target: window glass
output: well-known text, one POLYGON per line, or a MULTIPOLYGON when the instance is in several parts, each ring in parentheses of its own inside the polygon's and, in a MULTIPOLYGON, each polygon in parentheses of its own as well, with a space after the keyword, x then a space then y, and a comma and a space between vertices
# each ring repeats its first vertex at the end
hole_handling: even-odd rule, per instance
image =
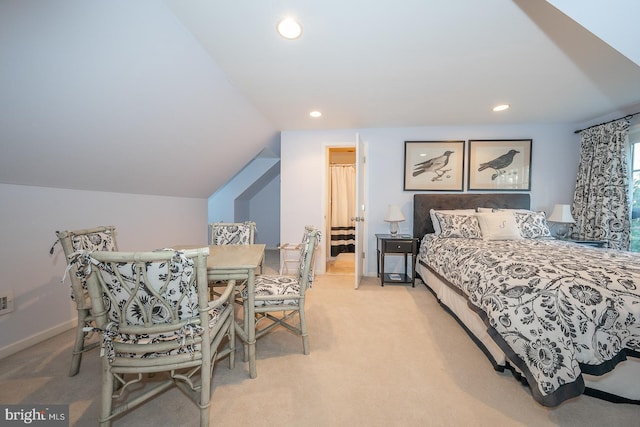
POLYGON ((633 171, 632 175, 633 181, 631 207, 632 212, 631 227, 631 239, 630 250, 636 252, 640 252, 640 142, 632 142, 633 158, 633 171))

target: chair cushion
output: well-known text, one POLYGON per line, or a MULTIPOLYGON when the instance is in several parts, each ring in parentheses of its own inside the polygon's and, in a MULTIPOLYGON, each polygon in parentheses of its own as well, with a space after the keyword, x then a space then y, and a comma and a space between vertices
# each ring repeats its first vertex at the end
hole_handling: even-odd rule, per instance
MULTIPOLYGON (((113 235, 109 229, 108 231, 88 233, 86 234, 72 234, 70 240, 74 251, 115 251, 116 247, 113 235)), ((91 306, 90 299, 86 287, 86 283, 82 281, 84 293, 84 304, 87 308, 91 306)), ((71 291, 71 299, 75 300, 76 296, 71 291)), ((68 270, 70 266, 66 269, 68 270)))
POLYGON ((111 251, 115 250, 114 236, 109 230, 104 232, 99 232, 77 235, 72 235, 71 240, 72 247, 76 251, 84 250, 93 251, 111 251))
POLYGON ((191 278, 195 273, 192 260, 183 257, 180 252, 176 252, 171 263, 162 262, 146 263, 146 282, 143 287, 138 281, 138 272, 134 271, 134 264, 128 263, 98 263, 99 271, 112 297, 104 300, 109 319, 113 322, 119 323, 125 321, 129 325, 143 325, 150 322, 156 324, 171 323, 177 320, 189 319, 198 317, 198 302, 197 287, 189 285, 191 278), (122 307, 126 307, 125 319, 119 319, 122 307), (151 313, 151 318, 146 317, 147 313, 151 313), (168 283, 164 282, 170 274, 168 283))
POLYGON ((247 224, 214 224, 212 231, 212 245, 243 245, 250 244, 251 226, 247 224))
MULTIPOLYGON (((192 353, 200 350, 200 344, 194 345, 183 345, 166 352, 131 353, 115 352, 112 343, 125 344, 153 344, 162 342, 184 340, 188 337, 198 336, 202 334, 202 328, 196 325, 191 324, 187 324, 182 330, 166 334, 129 334, 117 332, 117 323, 111 323, 108 328, 104 331, 91 328, 100 332, 104 332, 109 338, 103 338, 103 343, 105 348, 105 352, 112 361, 114 357, 145 358, 151 358, 172 355, 192 353)), ((225 303, 209 311, 209 325, 210 330, 214 329, 220 319, 220 317, 230 303, 225 303)))
MULTIPOLYGON (((300 286, 297 276, 263 275, 257 275, 255 279, 255 290, 256 298, 263 296, 300 296, 300 286)), ((280 305, 298 305, 298 299, 290 299, 284 298, 273 300, 255 300, 255 306, 280 305)), ((243 298, 248 298, 248 294, 246 288, 242 293, 243 298)))
MULTIPOLYGON (((186 338, 202 334, 202 327, 193 323, 199 316, 199 306, 196 284, 191 280, 196 273, 193 260, 184 256, 182 252, 176 251, 170 261, 144 263, 143 271, 138 270, 140 263, 121 262, 117 263, 100 262, 91 257, 91 251, 78 252, 76 259, 80 264, 76 274, 84 283, 92 272, 99 274, 106 288, 103 299, 109 323, 103 332, 103 345, 102 354, 106 354, 111 361, 116 355, 112 343, 141 344, 149 344, 167 341, 182 341, 181 345, 167 352, 116 354, 121 357, 154 357, 172 354, 192 353, 199 347, 186 343, 186 338), (121 332, 122 325, 139 326, 160 324, 175 324, 175 331, 153 334, 134 334, 121 332)), ((214 327, 226 305, 209 311, 209 328, 214 327)))

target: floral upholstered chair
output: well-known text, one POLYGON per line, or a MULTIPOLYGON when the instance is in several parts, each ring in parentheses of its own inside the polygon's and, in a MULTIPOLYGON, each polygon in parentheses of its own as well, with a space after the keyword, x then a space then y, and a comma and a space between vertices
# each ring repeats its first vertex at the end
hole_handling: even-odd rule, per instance
POLYGON ((256 222, 247 221, 242 223, 225 223, 221 222, 209 224, 210 238, 210 245, 227 245, 254 244, 256 222))
MULTIPOLYGON (((255 222, 249 221, 239 223, 229 223, 219 222, 209 224, 209 240, 211 245, 247 245, 255 243, 255 236, 256 226, 255 222)), ((216 289, 226 285, 226 281, 217 281, 210 281, 209 284, 212 298, 220 295, 216 289)), ((240 298, 241 292, 244 288, 245 282, 237 283, 236 290, 236 300, 239 304, 243 304, 240 298)), ((260 272, 263 272, 263 260, 260 265, 260 272)))
MULTIPOLYGON (((304 308, 306 291, 312 286, 314 275, 314 266, 316 249, 320 240, 320 232, 313 227, 306 226, 300 248, 300 262, 296 275, 257 275, 255 279, 254 310, 255 315, 252 320, 245 315, 245 331, 250 327, 255 328, 255 336, 257 340, 279 325, 283 326, 302 337, 303 349, 303 354, 309 354, 308 335, 304 308), (268 322, 264 327, 257 326, 263 322, 268 322), (272 314, 277 312, 282 313, 278 316, 272 314), (298 322, 294 322, 297 314, 298 322)), ((245 288, 243 296, 244 306, 244 313, 250 313, 249 306, 248 292, 245 288)), ((248 356, 247 346, 245 344, 245 361, 248 356)))
MULTIPOLYGON (((75 303, 77 311, 77 322, 75 342, 73 349, 71 367, 68 376, 75 376, 79 371, 83 353, 98 346, 98 342, 87 342, 89 338, 87 333, 82 328, 92 325, 94 321, 91 302, 88 293, 76 276, 76 266, 69 264, 69 257, 79 250, 92 251, 96 250, 105 251, 118 251, 115 236, 115 226, 103 226, 95 228, 71 231, 55 231, 58 238, 56 243, 60 242, 67 260, 67 270, 71 283, 71 297, 75 303)), ((53 246, 49 253, 53 254, 53 246)))
POLYGON ((200 411, 200 426, 207 426, 209 421, 210 393, 213 367, 216 360, 228 356, 231 369, 234 365, 235 337, 233 307, 229 302, 234 290, 232 284, 228 285, 222 296, 214 301, 209 301, 206 264, 209 248, 182 251, 166 250, 151 252, 84 252, 77 254, 74 260, 78 265, 78 278, 87 285, 94 306, 96 328, 102 335, 102 359, 103 369, 100 425, 108 426, 114 418, 163 392, 174 384, 196 403, 200 411), (147 376, 143 374, 161 372, 168 374, 147 376))

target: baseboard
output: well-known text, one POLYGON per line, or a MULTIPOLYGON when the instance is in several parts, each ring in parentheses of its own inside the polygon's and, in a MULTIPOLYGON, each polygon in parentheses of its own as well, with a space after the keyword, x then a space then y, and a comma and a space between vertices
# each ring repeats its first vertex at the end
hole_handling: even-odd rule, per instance
POLYGON ((48 339, 75 327, 78 323, 76 318, 45 330, 0 349, 0 360, 48 339))

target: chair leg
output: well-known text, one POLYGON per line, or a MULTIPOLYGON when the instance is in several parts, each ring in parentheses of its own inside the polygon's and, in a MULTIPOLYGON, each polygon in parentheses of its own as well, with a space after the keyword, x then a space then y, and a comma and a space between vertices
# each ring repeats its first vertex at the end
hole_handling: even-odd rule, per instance
POLYGON ((107 361, 106 357, 102 357, 102 385, 101 408, 101 414, 99 420, 100 427, 111 427, 111 421, 110 417, 113 403, 112 400, 114 382, 114 378, 107 361))
POLYGON ((72 354, 72 360, 71 365, 68 376, 75 376, 79 371, 81 363, 82 356, 84 349, 84 341, 86 334, 83 330, 85 324, 85 320, 89 315, 89 309, 78 309, 78 316, 75 341, 72 354))
MULTIPOLYGON (((243 310, 243 323, 245 334, 248 333, 249 323, 248 314, 247 316, 248 310, 248 299, 244 299, 243 310)), ((249 357, 248 344, 247 342, 243 340, 243 360, 244 362, 248 362, 249 357)))
POLYGON ((303 354, 307 355, 310 353, 307 330, 305 313, 304 310, 304 305, 300 306, 298 311, 300 323, 300 329, 302 338, 303 346, 303 354))
POLYGON ((211 396, 211 383, 212 379, 211 374, 214 361, 210 360, 208 361, 204 361, 201 371, 201 384, 199 408, 200 408, 200 427, 209 427, 209 412, 211 396))
POLYGON ((228 334, 229 344, 230 349, 229 360, 229 369, 233 369, 235 365, 235 356, 236 344, 235 325, 235 321, 234 314, 232 311, 231 315, 231 321, 228 334))

